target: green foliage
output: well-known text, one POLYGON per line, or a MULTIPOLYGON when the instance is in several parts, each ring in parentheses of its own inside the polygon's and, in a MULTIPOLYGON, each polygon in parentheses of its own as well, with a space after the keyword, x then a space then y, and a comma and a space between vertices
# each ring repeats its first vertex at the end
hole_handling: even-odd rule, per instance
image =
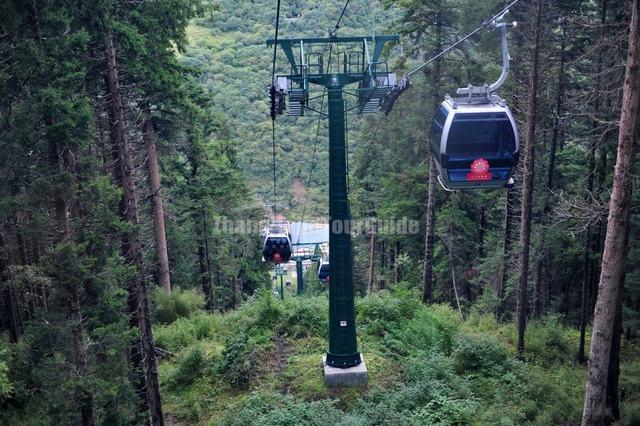
POLYGON ((0 401, 10 396, 13 390, 13 386, 9 379, 8 374, 9 369, 7 363, 5 359, 9 351, 0 349, 0 401))
POLYGON ((453 352, 454 364, 456 370, 459 374, 482 373, 487 375, 496 374, 501 375, 504 371, 504 365, 508 359, 508 352, 505 346, 494 338, 485 336, 467 335, 462 334, 458 338, 455 344, 455 348, 453 352))
POLYGON ((178 288, 174 288, 169 296, 160 289, 156 289, 154 296, 154 311, 156 321, 161 324, 169 324, 175 321, 179 318, 188 318, 195 313, 201 311, 204 305, 204 297, 201 292, 195 289, 185 290, 178 288))
MULTIPOLYGON (((330 390, 323 385, 319 361, 326 349, 326 297, 291 298, 282 302, 265 292, 251 298, 237 310, 226 314, 198 314, 155 329, 160 342, 181 330, 197 330, 197 324, 212 324, 198 339, 188 338, 186 343, 173 343, 177 355, 162 362, 159 372, 172 412, 189 421, 206 419, 213 424, 292 424, 322 422, 331 416, 332 423, 341 425, 398 424, 430 425, 495 424, 505 425, 574 423, 580 420, 584 391, 584 369, 574 364, 572 350, 576 348, 575 330, 561 326, 550 318, 548 333, 543 333, 544 325, 531 323, 531 357, 523 362, 514 357, 512 324, 498 324, 493 315, 474 314, 466 321, 461 320, 457 311, 446 305, 420 305, 411 291, 381 292, 358 300, 359 339, 369 370, 369 388, 330 390), (558 356, 557 348, 567 344, 564 357, 558 356), (176 382, 179 369, 184 382, 176 382), (542 358, 542 347, 551 352, 542 358)), ((624 413, 634 420, 633 402, 640 397, 636 376, 637 362, 623 361, 621 385, 625 390, 624 413)), ((627 346, 624 351, 636 359, 637 350, 627 346)))
POLYGON ((318 426, 325 425, 330 421, 339 419, 342 413, 335 407, 333 402, 328 400, 309 402, 301 401, 290 395, 283 395, 276 393, 251 393, 241 407, 230 407, 230 409, 221 420, 219 424, 227 426, 256 425, 295 426, 302 424, 318 426))
POLYGON ((232 386, 236 388, 245 388, 249 383, 255 374, 256 363, 256 355, 250 343, 247 335, 243 333, 239 333, 227 337, 222 355, 222 360, 220 364, 220 371, 232 386))
POLYGON ((195 380, 199 378, 202 373, 205 361, 203 350, 200 346, 194 346, 183 355, 177 362, 176 367, 168 383, 172 383, 174 386, 183 387, 192 384, 195 380))
POLYGON ((195 343, 200 340, 214 337, 221 331, 220 321, 219 317, 200 312, 195 314, 188 318, 181 318, 168 325, 155 327, 154 331, 155 343, 171 352, 176 352, 195 343))

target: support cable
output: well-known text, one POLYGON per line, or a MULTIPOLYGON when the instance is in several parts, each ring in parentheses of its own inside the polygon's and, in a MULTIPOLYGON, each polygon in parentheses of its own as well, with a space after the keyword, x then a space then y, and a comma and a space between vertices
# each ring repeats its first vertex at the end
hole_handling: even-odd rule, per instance
POLYGON ((272 77, 271 86, 269 87, 270 103, 270 113, 272 121, 272 157, 273 179, 273 220, 275 221, 277 217, 277 190, 276 167, 276 152, 275 129, 275 120, 277 113, 276 98, 275 75, 277 55, 278 40, 281 0, 277 0, 275 38, 272 63, 272 77))
MULTIPOLYGON (((323 91, 317 124, 315 140, 313 147, 312 158, 307 183, 305 190, 305 197, 303 205, 303 210, 300 223, 296 244, 299 244, 302 233, 303 225, 306 213, 309 195, 309 190, 313 172, 315 168, 315 164, 318 141, 319 141, 319 134, 321 122, 323 115, 324 102, 326 94, 326 88, 323 88, 323 91)), ((329 47, 329 54, 327 66, 330 67, 333 46, 332 42, 329 47)))
POLYGON ((507 13, 509 9, 519 2, 521 0, 515 0, 499 12, 483 22, 481 25, 465 36, 446 48, 430 59, 418 67, 406 74, 405 74, 403 78, 407 78, 416 73, 432 62, 450 51, 474 35, 478 32, 487 27, 494 21, 499 19, 507 13))
POLYGON ((437 59, 446 54, 470 38, 496 21, 501 19, 508 12, 510 8, 517 4, 521 0, 515 0, 487 20, 483 21, 481 25, 475 29, 422 64, 408 73, 404 74, 403 78, 399 81, 398 85, 387 94, 383 100, 382 109, 385 115, 389 114, 394 104, 402 92, 406 91, 410 86, 410 82, 409 78, 437 59))
POLYGON ((347 0, 338 19, 334 29, 334 35, 340 27, 340 23, 342 19, 349 4, 350 0, 347 0))

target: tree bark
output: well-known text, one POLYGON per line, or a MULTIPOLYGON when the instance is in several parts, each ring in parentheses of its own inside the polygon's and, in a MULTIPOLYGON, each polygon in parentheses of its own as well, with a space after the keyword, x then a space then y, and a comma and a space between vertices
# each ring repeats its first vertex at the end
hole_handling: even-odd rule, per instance
POLYGON ((503 231, 503 239, 502 244, 503 246, 500 270, 496 284, 497 307, 496 308, 496 319, 499 320, 502 314, 504 299, 504 289, 508 278, 507 267, 509 253, 510 251, 513 213, 512 209, 513 195, 512 189, 506 189, 505 194, 505 205, 503 231))
POLYGON ((368 290, 368 294, 372 294, 374 290, 375 264, 375 258, 376 236, 376 225, 374 222, 372 225, 370 237, 370 256, 369 263, 368 280, 368 284, 367 288, 368 290))
POLYGON ((620 399, 618 390, 620 370, 620 360, 621 340, 623 329, 623 298, 625 278, 625 272, 623 272, 619 285, 619 291, 613 330, 612 343, 607 379, 607 400, 606 404, 608 410, 611 414, 611 420, 615 422, 620 420, 620 399))
POLYGON ((395 245, 394 262, 394 281, 397 286, 401 280, 401 269, 399 261, 399 258, 401 254, 402 250, 400 241, 396 241, 395 245))
MULTIPOLYGON (((427 303, 431 301, 434 281, 433 276, 433 264, 435 237, 435 220, 436 198, 435 190, 437 183, 437 174, 435 162, 430 154, 429 156, 428 195, 426 217, 425 242, 424 256, 422 276, 422 303, 427 303)), ((441 100, 440 96, 440 85, 442 60, 439 58, 434 61, 432 81, 433 111, 435 112, 439 105, 441 100)), ((443 34, 443 25, 438 12, 436 14, 436 28, 434 52, 438 53, 441 49, 443 34)))
POLYGON ((386 256, 385 247, 386 245, 384 240, 381 241, 380 254, 380 270, 381 274, 380 287, 381 290, 386 288, 386 280, 385 276, 386 270, 386 256))
POLYGON ((143 137, 145 144, 147 155, 148 176, 152 202, 155 246, 158 278, 158 282, 160 286, 166 294, 170 294, 171 290, 170 273, 165 226, 164 217, 164 209, 161 191, 161 182, 157 151, 156 147, 157 135, 153 123, 150 107, 148 102, 144 102, 142 109, 146 117, 143 127, 143 137))
POLYGON ((588 315, 587 309, 588 299, 587 301, 588 285, 590 284, 589 275, 589 265, 590 263, 589 252, 587 248, 589 244, 590 234, 588 230, 585 234, 585 240, 583 254, 583 275, 581 292, 580 321, 579 329, 580 333, 579 342, 579 347, 577 357, 578 362, 582 364, 586 361, 585 352, 585 334, 588 315))
POLYGON ((129 135, 125 125, 124 105, 121 92, 117 66, 117 53, 112 34, 108 34, 106 42, 107 69, 106 78, 110 99, 112 126, 112 139, 115 162, 114 171, 116 180, 123 190, 123 195, 120 208, 122 217, 130 224, 131 229, 122 235, 122 251, 127 264, 135 266, 137 270, 137 275, 129 287, 129 312, 132 316, 132 321, 139 328, 139 337, 137 345, 140 352, 139 359, 133 358, 134 366, 142 368, 144 384, 144 394, 149 411, 151 423, 156 426, 164 424, 158 380, 152 330, 149 315, 145 276, 141 244, 138 233, 139 220, 138 215, 138 199, 131 168, 131 158, 129 150, 129 135))
POLYGON ((625 271, 629 237, 627 233, 633 181, 633 166, 635 154, 634 140, 637 135, 638 121, 638 111, 640 103, 640 21, 639 16, 640 0, 634 0, 629 31, 628 55, 624 82, 617 155, 604 249, 594 320, 582 424, 583 426, 604 424, 606 420, 607 378, 612 347, 612 341, 621 280, 625 271))
POLYGON ((427 303, 431 301, 433 288, 433 263, 435 236, 435 190, 437 173, 435 164, 433 158, 430 157, 429 163, 428 196, 426 219, 425 242, 424 259, 422 275, 422 303, 427 303))
POLYGON ((198 247, 198 253, 199 267, 201 279, 201 284, 203 292, 205 296, 205 309, 208 311, 212 311, 214 307, 213 298, 211 279, 211 276, 209 268, 209 263, 207 259, 206 241, 205 243, 206 236, 199 240, 198 247))
POLYGON ((478 238, 477 249, 478 257, 480 258, 484 257, 484 247, 485 233, 485 229, 487 225, 486 220, 486 208, 483 206, 481 206, 480 216, 479 223, 478 238))
POLYGON ((526 130, 526 137, 524 149, 524 162, 523 193, 521 219, 519 269, 519 280, 517 292, 517 318, 518 338, 517 347, 520 355, 525 351, 525 334, 527 314, 527 287, 528 281, 532 207, 534 172, 534 152, 537 108, 538 73, 540 40, 541 7, 540 0, 536 0, 533 5, 535 18, 533 24, 533 41, 530 73, 529 78, 528 111, 526 130))
POLYGON ((550 147, 548 172, 547 177, 547 188, 552 191, 553 187, 553 180, 555 173, 556 154, 560 129, 560 118, 562 113, 565 87, 565 73, 566 51, 566 22, 562 26, 562 32, 560 58, 560 64, 558 73, 558 77, 555 112, 553 122, 553 127, 550 147))

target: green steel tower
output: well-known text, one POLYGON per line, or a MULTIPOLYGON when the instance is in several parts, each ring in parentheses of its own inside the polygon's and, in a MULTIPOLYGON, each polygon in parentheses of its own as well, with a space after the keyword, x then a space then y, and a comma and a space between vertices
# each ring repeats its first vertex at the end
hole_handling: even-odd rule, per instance
MULTIPOLYGON (((359 365, 363 361, 357 346, 355 319, 353 275, 353 260, 350 224, 350 213, 347 188, 346 111, 343 90, 347 85, 358 83, 355 95, 357 104, 350 109, 360 114, 378 112, 384 96, 396 86, 395 74, 389 72, 386 63, 378 61, 385 43, 399 40, 395 34, 382 36, 311 38, 277 40, 277 44, 282 48, 291 68, 291 74, 278 76, 275 86, 271 91, 273 104, 278 113, 284 113, 285 107, 288 115, 303 116, 308 111, 322 113, 309 107, 309 88, 311 84, 323 86, 328 92, 329 156, 329 260, 331 271, 329 290, 329 343, 325 361, 327 366, 345 369, 359 365), (329 59, 325 68, 324 57, 328 50, 329 59)), ((275 40, 267 40, 267 46, 273 46, 275 40)))

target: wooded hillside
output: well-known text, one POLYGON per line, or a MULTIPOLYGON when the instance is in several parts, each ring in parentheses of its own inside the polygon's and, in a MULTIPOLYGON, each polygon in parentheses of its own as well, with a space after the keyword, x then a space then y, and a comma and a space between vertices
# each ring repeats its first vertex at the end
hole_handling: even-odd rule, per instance
MULTIPOLYGON (((266 203, 275 202, 284 219, 324 222, 329 218, 328 125, 316 115, 277 118, 272 141, 268 91, 273 51, 265 43, 274 36, 277 2, 262 0, 162 0, 128 1, 10 0, 0 3, 0 424, 527 424, 640 424, 640 218, 636 152, 639 136, 639 0, 520 0, 504 19, 519 23, 508 31, 512 61, 509 78, 499 93, 511 108, 520 132, 520 157, 513 189, 443 191, 428 146, 431 121, 444 96, 470 84, 492 83, 501 72, 499 32, 486 27, 415 74, 389 114, 349 115, 347 156, 350 214, 359 222, 414 221, 419 232, 402 232, 381 226, 353 232, 357 335, 370 370, 368 388, 327 389, 322 382, 321 356, 327 352, 328 292, 313 264, 305 274, 306 293, 294 296, 295 281, 281 302, 273 295, 273 265, 261 261, 266 203), (274 174, 278 196, 273 198, 274 174)), ((337 35, 399 34, 401 41, 386 48, 382 55, 399 78, 475 29, 508 2, 460 0, 351 1, 282 0, 280 38, 328 36, 344 11, 337 35)), ((276 73, 289 73, 283 52, 278 52, 276 73)))

